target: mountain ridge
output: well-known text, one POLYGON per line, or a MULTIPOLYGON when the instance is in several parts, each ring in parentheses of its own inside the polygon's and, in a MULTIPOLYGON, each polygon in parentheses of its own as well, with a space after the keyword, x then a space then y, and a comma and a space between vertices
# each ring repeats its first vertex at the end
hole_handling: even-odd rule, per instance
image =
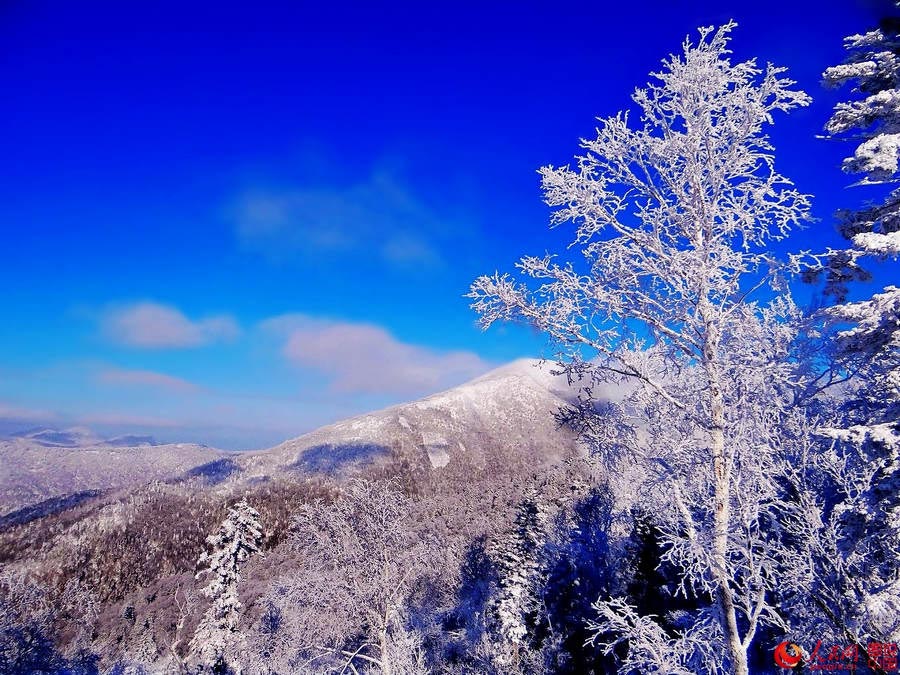
POLYGON ((535 359, 518 359, 460 385, 422 398, 333 422, 263 450, 229 452, 191 443, 157 444, 152 438, 133 435, 104 440, 83 426, 58 431, 41 426, 0 441, 0 461, 6 468, 0 475, 0 516, 50 500, 64 500, 67 495, 132 487, 154 480, 207 479, 207 485, 236 488, 281 477, 320 474, 347 476, 369 467, 402 461, 440 472, 452 464, 479 469, 494 461, 554 462, 576 449, 575 435, 557 426, 553 414, 576 395, 563 376, 551 375, 552 363, 535 359))

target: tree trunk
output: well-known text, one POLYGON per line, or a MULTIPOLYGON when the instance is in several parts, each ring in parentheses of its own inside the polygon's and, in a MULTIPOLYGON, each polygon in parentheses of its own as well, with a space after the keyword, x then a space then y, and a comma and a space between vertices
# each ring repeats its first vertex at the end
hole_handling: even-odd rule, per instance
POLYGON ((383 675, 392 675, 391 657, 389 651, 388 639, 389 617, 389 608, 385 611, 384 618, 384 624, 380 633, 381 670, 383 675))
MULTIPOLYGON (((730 481, 724 456, 724 431, 722 426, 716 426, 715 420, 717 415, 713 412, 714 426, 712 432, 712 448, 715 477, 714 551, 713 556, 713 573, 716 583, 721 625, 726 638, 733 665, 735 675, 748 675, 747 657, 738 629, 732 590, 729 583, 727 568, 727 547, 730 516, 730 481)), ((719 394, 719 403, 721 403, 721 394, 719 394)))
POLYGON ((735 675, 748 675, 747 655, 738 628, 733 593, 730 583, 727 560, 728 537, 731 511, 730 496, 730 470, 725 454, 725 404, 716 359, 719 337, 718 328, 706 313, 708 308, 704 306, 701 310, 706 330, 703 351, 703 360, 710 387, 710 421, 711 451, 714 475, 714 534, 712 564, 712 572, 716 587, 716 597, 719 607, 719 620, 725 636, 735 675))

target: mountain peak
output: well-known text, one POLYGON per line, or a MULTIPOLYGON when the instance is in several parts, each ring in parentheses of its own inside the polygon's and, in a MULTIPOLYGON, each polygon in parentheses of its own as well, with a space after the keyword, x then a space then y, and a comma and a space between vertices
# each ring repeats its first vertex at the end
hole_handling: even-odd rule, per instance
POLYGON ((520 358, 501 366, 461 386, 465 387, 481 383, 526 378, 550 392, 565 399, 571 399, 576 392, 576 388, 571 387, 564 375, 556 375, 552 373, 558 369, 558 365, 554 361, 531 358, 520 358))

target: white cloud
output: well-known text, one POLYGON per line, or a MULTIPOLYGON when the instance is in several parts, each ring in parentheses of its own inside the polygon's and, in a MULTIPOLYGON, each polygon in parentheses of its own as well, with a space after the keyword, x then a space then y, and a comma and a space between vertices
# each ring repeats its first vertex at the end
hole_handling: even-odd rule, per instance
POLYGON ((51 421, 59 417, 56 413, 46 410, 29 408, 0 402, 0 419, 11 420, 17 420, 29 422, 51 421))
POLYGON ((195 347, 218 341, 234 339, 240 332, 238 324, 230 315, 220 315, 194 320, 187 318, 178 308, 151 302, 142 302, 132 305, 113 309, 107 312, 102 320, 103 328, 108 337, 117 343, 132 347, 145 348, 172 348, 195 347))
POLYGON ((291 190, 248 192, 239 199, 233 211, 236 233, 243 244, 277 258, 292 255, 360 252, 368 254, 374 253, 387 263, 398 265, 422 264, 439 265, 442 258, 429 238, 436 232, 449 229, 436 212, 388 174, 377 171, 363 182, 341 187, 313 187, 291 190))
POLYGON ((442 264, 441 258, 433 248, 420 239, 406 235, 400 235, 387 240, 381 248, 381 253, 386 260, 399 265, 422 264, 433 266, 442 264))
POLYGON ((110 413, 100 412, 79 417, 79 422, 86 425, 109 426, 137 428, 158 428, 169 429, 184 426, 180 422, 160 417, 137 415, 125 413, 110 413))
POLYGON ((444 351, 402 342, 381 327, 372 324, 323 321, 299 315, 289 315, 265 321, 264 327, 286 335, 282 353, 295 365, 323 373, 330 379, 332 391, 340 393, 388 394, 411 396, 427 394, 459 384, 490 370, 493 366, 473 352, 460 350, 444 351))
POLYGON ((117 386, 130 386, 159 388, 172 391, 186 393, 195 392, 201 390, 198 386, 184 379, 158 372, 143 370, 109 368, 101 371, 96 378, 102 383, 117 386))

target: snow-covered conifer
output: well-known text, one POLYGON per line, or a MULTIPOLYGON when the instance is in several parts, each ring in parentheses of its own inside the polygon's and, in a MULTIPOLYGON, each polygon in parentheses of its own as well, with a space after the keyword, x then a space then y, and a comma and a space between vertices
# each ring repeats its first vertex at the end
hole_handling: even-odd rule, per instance
POLYGON ((240 567, 253 554, 258 552, 263 537, 259 513, 243 499, 230 509, 218 532, 206 538, 211 550, 203 552, 197 564, 206 567, 198 573, 197 577, 207 576, 209 580, 202 592, 212 600, 212 604, 203 616, 189 645, 191 655, 196 658, 200 665, 209 667, 216 671, 226 670, 229 666, 226 653, 237 638, 241 604, 238 597, 238 585, 241 579, 240 567))
POLYGON ((497 662, 502 666, 514 665, 519 650, 527 643, 529 617, 533 620, 538 609, 541 566, 541 557, 548 520, 547 508, 538 492, 532 487, 517 509, 513 531, 493 547, 492 555, 497 565, 499 589, 493 604, 497 662))
MULTIPOLYGON (((854 152, 843 161, 844 172, 861 176, 857 185, 882 185, 896 183, 900 178, 898 163, 900 159, 900 18, 886 18, 878 29, 846 37, 845 46, 849 53, 844 63, 826 69, 823 76, 826 86, 837 87, 851 82, 858 98, 837 104, 824 128, 829 138, 855 143, 854 152)), ((824 271, 826 275, 826 292, 842 300, 846 297, 848 282, 869 279, 869 274, 859 265, 858 258, 871 255, 879 258, 896 257, 900 252, 900 189, 893 189, 862 209, 842 209, 837 213, 839 232, 854 245, 851 249, 831 252, 823 258, 823 264, 808 273, 808 278, 817 278, 824 271)))
POLYGON ((790 516, 785 524, 797 545, 786 551, 791 557, 789 610, 797 636, 828 636, 864 649, 870 641, 894 642, 900 639, 900 289, 889 287, 868 300, 837 305, 821 312, 838 325, 829 346, 835 369, 846 379, 828 400, 830 408, 816 432, 822 439, 822 450, 794 478, 797 494, 784 505, 790 516))
MULTIPOLYGON (((900 464, 900 289, 891 285, 867 299, 839 304, 820 311, 828 329, 829 381, 842 385, 830 394, 830 414, 825 414, 818 432, 824 439, 824 450, 796 478, 797 496, 786 506, 794 508, 788 527, 799 546, 792 553, 793 609, 798 631, 811 636, 827 634, 865 649, 868 640, 896 641, 900 636, 900 464)), ((879 29, 845 39, 850 53, 845 63, 825 70, 825 83, 837 86, 851 81, 862 98, 838 104, 825 129, 834 137, 860 141, 853 155, 844 161, 843 170, 862 175, 861 184, 896 183, 900 177, 900 22, 889 18, 879 29)), ((868 254, 883 259, 900 254, 900 190, 895 189, 878 205, 855 211, 839 212, 841 233, 853 242, 853 249, 828 256, 828 288, 842 301, 847 292, 846 281, 866 277, 853 271, 857 259, 868 254)))

